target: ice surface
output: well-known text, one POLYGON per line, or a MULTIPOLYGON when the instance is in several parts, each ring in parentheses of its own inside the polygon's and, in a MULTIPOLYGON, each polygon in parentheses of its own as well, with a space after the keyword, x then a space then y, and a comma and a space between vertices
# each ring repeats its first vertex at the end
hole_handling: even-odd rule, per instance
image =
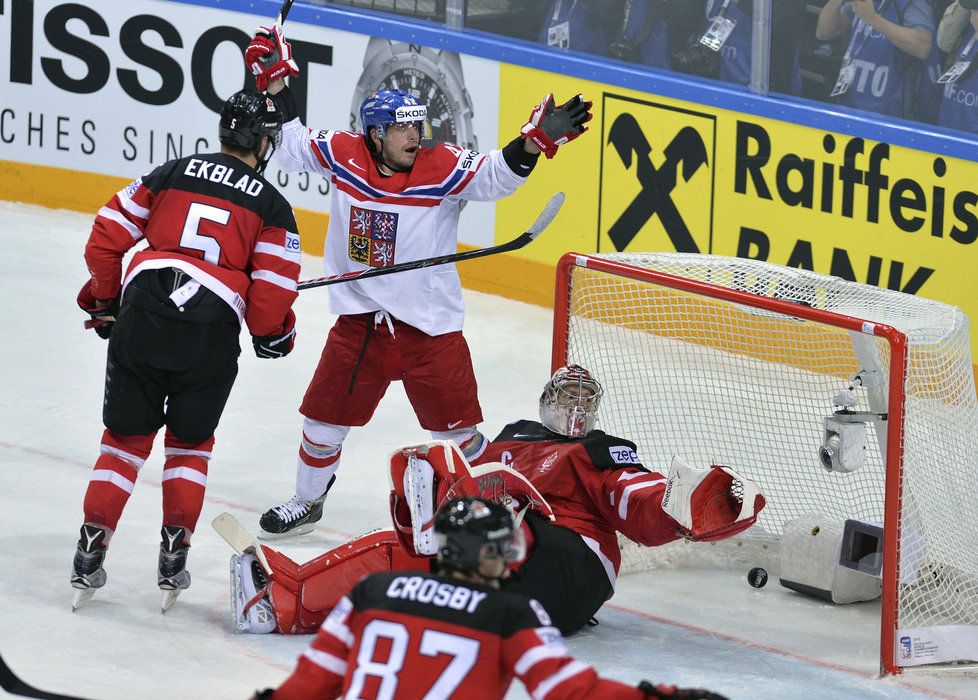
MULTIPOLYGON (((161 614, 156 568, 160 523, 161 443, 143 469, 106 559, 108 583, 86 607, 73 615, 68 577, 88 476, 98 452, 105 343, 82 328, 83 316, 73 300, 86 274, 82 251, 93 216, 0 201, 0 295, 5 313, 0 376, 0 463, 3 482, 0 539, 0 654, 22 679, 44 689, 94 698, 246 698, 255 689, 278 684, 311 637, 232 634, 228 588, 229 549, 208 523, 225 509, 253 528, 261 511, 291 497, 301 420, 297 409, 331 323, 324 289, 304 291, 297 304, 299 336, 295 353, 280 361, 256 360, 245 334, 239 376, 217 434, 205 505, 188 563, 194 582, 166 615, 161 614)), ((708 687, 734 698, 978 698, 978 682, 961 674, 914 673, 878 681, 878 604, 832 607, 788 591, 773 581, 758 591, 747 586, 745 572, 662 571, 622 576, 614 599, 599 615, 600 624, 568 640, 572 652, 610 677, 708 687)), ((492 437, 510 419, 534 416, 538 393, 549 373, 551 311, 478 293, 466 292, 466 336, 472 350, 486 420, 482 429, 492 437)), ((368 427, 353 430, 344 446, 343 462, 321 525, 314 532, 279 548, 298 560, 306 560, 356 534, 388 525, 386 456, 396 446, 426 439, 399 385, 393 385, 368 427)), ((303 278, 322 276, 319 258, 306 259, 303 278)), ((510 697, 527 697, 517 682, 510 697)))

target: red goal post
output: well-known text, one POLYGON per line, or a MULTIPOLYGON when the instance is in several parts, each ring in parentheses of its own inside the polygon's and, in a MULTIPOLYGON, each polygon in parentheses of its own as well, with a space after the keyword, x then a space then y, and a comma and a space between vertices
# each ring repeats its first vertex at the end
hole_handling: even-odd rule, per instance
MULTIPOLYGON (((598 427, 636 442, 645 464, 664 472, 673 453, 696 465, 726 464, 759 482, 769 505, 739 543, 778 544, 785 522, 811 512, 842 521, 851 518, 883 523, 881 672, 898 674, 904 666, 978 660, 978 416, 967 319, 960 310, 946 304, 806 271, 752 260, 695 254, 632 253, 588 255, 568 253, 557 263, 552 368, 576 362, 592 370, 605 386, 598 427), (868 419, 864 464, 851 471, 826 471, 819 462, 819 447, 827 436, 824 418, 833 416, 833 398, 847 389, 868 419), (908 639, 926 654, 907 653, 908 639), (957 488, 960 501, 947 498, 957 488)), ((655 552, 645 549, 637 554, 638 568, 655 568, 655 552)))

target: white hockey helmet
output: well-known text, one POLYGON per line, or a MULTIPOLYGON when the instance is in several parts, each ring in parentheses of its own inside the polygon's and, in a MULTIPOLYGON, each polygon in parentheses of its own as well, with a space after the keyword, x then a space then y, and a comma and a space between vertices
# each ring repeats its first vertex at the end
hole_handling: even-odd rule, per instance
POLYGON ((549 430, 568 437, 583 437, 595 428, 600 400, 603 394, 603 388, 587 369, 574 364, 558 369, 544 388, 539 401, 539 410, 541 422, 549 430))

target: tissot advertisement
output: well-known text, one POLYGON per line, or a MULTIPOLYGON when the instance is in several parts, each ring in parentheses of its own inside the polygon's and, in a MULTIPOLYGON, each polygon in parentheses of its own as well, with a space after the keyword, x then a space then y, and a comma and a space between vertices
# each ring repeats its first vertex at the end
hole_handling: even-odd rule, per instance
MULTIPOLYGON (((171 158, 217 150, 217 112, 228 95, 254 81, 246 74, 242 52, 255 28, 273 18, 160 0, 82 4, 52 0, 9 0, 0 4, 0 161, 45 166, 68 172, 107 175, 129 181, 171 158)), ((434 138, 477 149, 497 146, 498 64, 454 53, 289 21, 285 28, 301 73, 290 81, 306 125, 315 129, 356 129, 356 107, 369 92, 384 87, 407 87, 427 103, 434 138)), ((287 175, 270 166, 268 175, 297 209, 328 213, 329 182, 309 174, 287 175)), ((489 204, 469 207, 462 214, 461 241, 474 245, 492 244, 494 208, 489 204)), ((51 171, 18 169, 18 181, 3 185, 9 199, 16 188, 42 188, 54 182, 51 171)), ((321 252, 325 220, 320 231, 302 231, 307 252, 321 252)), ((99 199, 72 207, 94 210, 112 195, 114 185, 88 195, 99 199)), ((58 178, 59 187, 78 178, 58 178)))

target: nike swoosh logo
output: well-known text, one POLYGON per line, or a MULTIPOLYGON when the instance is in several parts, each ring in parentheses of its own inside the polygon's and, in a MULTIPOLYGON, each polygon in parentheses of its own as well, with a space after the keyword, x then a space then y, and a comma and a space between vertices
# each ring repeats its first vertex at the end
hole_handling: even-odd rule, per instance
POLYGON ((353 159, 348 159, 348 164, 355 168, 356 168, 366 173, 366 169, 356 163, 355 163, 353 159))
POLYGON ((458 421, 447 424, 449 425, 447 426, 449 430, 453 429, 457 426, 463 421, 460 420, 458 421))

